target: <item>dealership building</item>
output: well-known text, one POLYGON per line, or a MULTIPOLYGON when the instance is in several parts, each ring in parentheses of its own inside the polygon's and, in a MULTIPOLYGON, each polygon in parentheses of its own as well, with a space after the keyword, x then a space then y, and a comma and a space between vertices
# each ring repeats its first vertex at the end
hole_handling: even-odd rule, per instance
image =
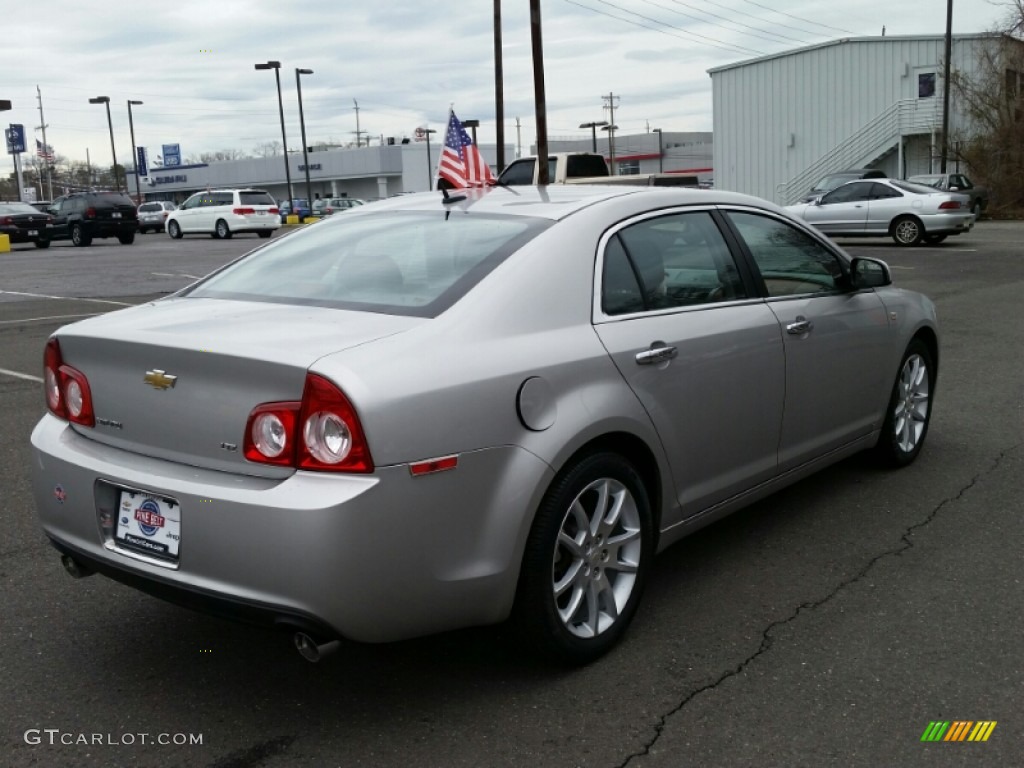
MULTIPOLYGON (((793 203, 826 174, 849 168, 874 167, 895 178, 938 171, 941 156, 944 90, 944 35, 846 38, 710 69, 713 99, 714 166, 716 186, 765 198, 781 204, 793 203)), ((1020 41, 990 33, 952 36, 951 69, 971 78, 978 73, 980 57, 986 53, 999 57, 1008 45, 1024 46, 1020 41)), ((952 91, 948 131, 952 140, 969 127, 963 106, 952 91)))

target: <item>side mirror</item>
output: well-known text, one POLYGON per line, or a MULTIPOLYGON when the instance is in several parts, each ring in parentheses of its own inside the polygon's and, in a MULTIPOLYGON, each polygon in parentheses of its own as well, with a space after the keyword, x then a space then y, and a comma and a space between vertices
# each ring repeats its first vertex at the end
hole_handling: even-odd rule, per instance
POLYGON ((863 257, 854 257, 851 263, 851 284, 854 290, 887 286, 892 284, 891 273, 886 263, 878 259, 863 257))

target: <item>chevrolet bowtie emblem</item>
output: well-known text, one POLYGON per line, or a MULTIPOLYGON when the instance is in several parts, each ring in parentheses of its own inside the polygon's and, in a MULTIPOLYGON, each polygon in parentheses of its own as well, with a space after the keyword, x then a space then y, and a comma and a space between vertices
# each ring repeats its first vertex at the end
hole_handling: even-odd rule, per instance
POLYGON ((173 375, 166 374, 164 370, 157 369, 146 371, 144 382, 157 389, 164 390, 174 387, 177 377, 173 375))

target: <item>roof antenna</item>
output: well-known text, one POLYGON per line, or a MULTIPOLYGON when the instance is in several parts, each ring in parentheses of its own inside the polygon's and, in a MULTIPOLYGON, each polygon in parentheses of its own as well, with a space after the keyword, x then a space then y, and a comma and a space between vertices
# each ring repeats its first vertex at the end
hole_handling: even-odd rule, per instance
POLYGON ((465 195, 449 195, 447 186, 442 186, 441 190, 443 194, 443 205, 450 205, 467 199, 465 195))

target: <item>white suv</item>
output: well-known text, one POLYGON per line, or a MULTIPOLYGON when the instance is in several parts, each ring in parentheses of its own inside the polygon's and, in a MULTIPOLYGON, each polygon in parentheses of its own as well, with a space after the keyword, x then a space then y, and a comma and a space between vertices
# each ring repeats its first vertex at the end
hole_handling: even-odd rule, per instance
POLYGON ((168 216, 166 223, 167 233, 173 238, 180 238, 185 234, 209 234, 218 238, 229 238, 238 233, 255 232, 261 237, 269 237, 280 225, 278 205, 267 191, 255 189, 221 189, 201 192, 190 197, 168 216))

